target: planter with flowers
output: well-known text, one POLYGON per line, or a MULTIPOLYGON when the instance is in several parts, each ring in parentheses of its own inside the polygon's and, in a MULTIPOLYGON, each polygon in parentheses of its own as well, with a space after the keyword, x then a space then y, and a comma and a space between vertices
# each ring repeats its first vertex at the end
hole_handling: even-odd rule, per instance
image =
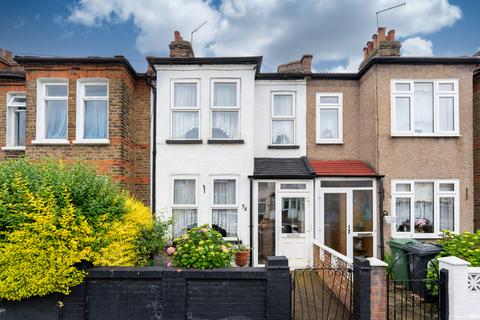
POLYGON ((250 248, 246 245, 242 244, 238 244, 235 248, 235 262, 237 266, 242 267, 247 266, 250 255, 250 248))

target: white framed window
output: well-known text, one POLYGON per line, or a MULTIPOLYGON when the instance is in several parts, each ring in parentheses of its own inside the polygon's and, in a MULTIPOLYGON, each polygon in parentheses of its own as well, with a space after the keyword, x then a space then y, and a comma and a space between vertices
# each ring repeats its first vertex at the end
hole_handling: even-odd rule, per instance
POLYGON ((236 177, 226 176, 216 176, 212 178, 212 217, 211 215, 212 226, 216 228, 225 238, 234 239, 238 238, 238 194, 237 187, 238 183, 236 177))
POLYGON ((7 132, 6 137, 6 147, 2 149, 14 149, 21 150, 25 149, 26 116, 26 96, 24 92, 8 92, 7 95, 7 118, 6 128, 7 132))
POLYGON ((211 79, 211 139, 217 139, 221 140, 228 139, 234 140, 240 138, 240 79, 211 79))
POLYGON ((449 230, 455 232, 459 231, 459 180, 392 180, 392 216, 395 217, 395 222, 392 226, 392 236, 397 237, 430 238, 438 236, 442 230, 449 230))
POLYGON ((343 143, 343 93, 316 93, 316 142, 320 144, 336 144, 343 143))
POLYGON ((271 114, 272 118, 271 129, 271 141, 272 145, 295 145, 295 92, 272 92, 271 99, 271 114))
POLYGON ((36 134, 36 140, 32 141, 32 143, 55 143, 64 144, 68 143, 68 79, 50 78, 42 78, 37 80, 37 111, 36 134))
POLYGON ((459 92, 457 79, 425 80, 396 80, 391 80, 391 132, 392 136, 459 136, 459 92))
POLYGON ((200 100, 199 93, 200 81, 196 79, 177 79, 171 81, 171 139, 176 140, 195 140, 200 138, 200 100))
POLYGON ((77 112, 76 138, 75 143, 108 143, 109 131, 109 84, 107 79, 79 79, 77 82, 77 103, 76 114, 77 112))
POLYGON ((174 237, 178 237, 184 234, 189 229, 196 227, 198 224, 198 204, 197 177, 193 176, 178 176, 173 178, 172 183, 172 209, 173 231, 174 237))

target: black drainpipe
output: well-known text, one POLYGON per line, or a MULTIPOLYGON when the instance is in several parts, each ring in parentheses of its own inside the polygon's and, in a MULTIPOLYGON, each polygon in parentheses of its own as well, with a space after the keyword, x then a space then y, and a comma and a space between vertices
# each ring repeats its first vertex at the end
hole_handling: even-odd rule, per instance
POLYGON ((250 257, 250 265, 252 268, 253 264, 253 254, 254 250, 253 243, 253 181, 251 177, 250 180, 250 192, 249 190, 250 196, 250 202, 249 206, 250 214, 250 223, 249 227, 250 231, 250 257))
POLYGON ((379 183, 379 201, 380 221, 380 256, 381 260, 384 260, 385 251, 384 238, 384 189, 383 182, 384 184, 384 179, 385 178, 381 177, 378 179, 379 183))
POLYGON ((152 105, 152 117, 153 121, 152 136, 152 175, 151 180, 152 178, 151 189, 151 201, 152 211, 155 215, 156 211, 156 198, 155 194, 156 186, 156 149, 157 151, 156 140, 157 125, 156 116, 157 112, 156 111, 156 81, 151 79, 148 82, 148 83, 152 89, 153 98, 152 105))

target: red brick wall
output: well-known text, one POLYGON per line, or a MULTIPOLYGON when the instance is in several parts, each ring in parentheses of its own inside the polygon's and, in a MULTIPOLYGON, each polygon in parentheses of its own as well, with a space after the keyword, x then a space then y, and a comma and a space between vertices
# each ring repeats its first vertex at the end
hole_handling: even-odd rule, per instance
MULTIPOLYGON (((4 106, 6 99, 6 92, 20 89, 27 92, 26 135, 26 146, 25 155, 34 160, 46 157, 51 157, 67 161, 84 160, 97 166, 99 172, 109 174, 114 180, 118 181, 136 197, 148 205, 150 200, 150 184, 149 180, 150 162, 150 89, 145 80, 134 76, 124 65, 108 65, 104 66, 92 65, 49 65, 47 66, 24 66, 26 70, 26 91, 24 86, 3 85, 0 82, 0 99, 4 106), (72 144, 76 137, 76 91, 78 78, 105 78, 109 80, 109 135, 110 143, 105 145, 84 145, 72 144), (68 136, 69 144, 63 145, 47 145, 31 144, 36 135, 36 103, 37 79, 44 77, 68 78, 69 89, 68 108, 68 136)), ((0 153, 0 159, 17 156, 20 152, 4 151, 0 153)), ((0 128, 5 128, 5 113, 3 107, 0 113, 0 128)), ((0 144, 5 146, 5 129, 0 131, 0 144)))
POLYGON ((474 80, 473 91, 473 119, 474 131, 473 129, 474 137, 474 230, 480 229, 480 75, 474 80))

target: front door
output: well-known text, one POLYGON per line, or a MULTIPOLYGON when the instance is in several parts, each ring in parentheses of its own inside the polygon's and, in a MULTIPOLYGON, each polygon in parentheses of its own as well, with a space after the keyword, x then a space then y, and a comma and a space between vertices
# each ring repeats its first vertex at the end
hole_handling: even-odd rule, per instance
POLYGON ((311 247, 310 240, 311 235, 310 208, 310 200, 307 195, 295 193, 280 193, 277 200, 276 211, 276 225, 278 242, 277 247, 277 254, 285 256, 289 259, 289 265, 292 267, 303 267, 309 264, 311 247))
POLYGON ((370 257, 374 256, 374 226, 373 215, 374 211, 373 190, 369 189, 323 189, 321 193, 320 210, 323 220, 323 234, 324 244, 344 255, 349 257, 358 256, 370 257))

